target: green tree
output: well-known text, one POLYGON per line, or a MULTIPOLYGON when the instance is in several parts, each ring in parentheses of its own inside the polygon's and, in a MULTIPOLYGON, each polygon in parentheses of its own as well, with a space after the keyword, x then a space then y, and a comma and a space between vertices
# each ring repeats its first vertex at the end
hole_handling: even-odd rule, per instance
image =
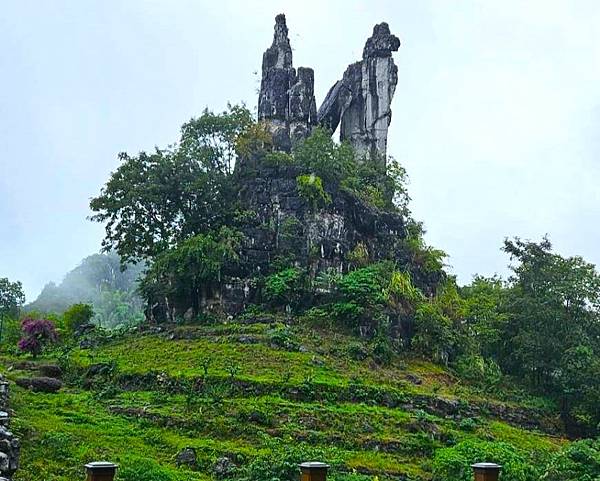
POLYGON ((0 315, 7 316, 18 317, 20 309, 25 301, 25 297, 21 282, 17 281, 12 282, 7 278, 0 278, 0 315))
POLYGON ((311 136, 297 146, 293 152, 293 156, 296 164, 302 167, 306 174, 313 174, 321 178, 326 182, 338 182, 342 180, 356 175, 356 171, 357 163, 354 151, 350 144, 345 142, 338 144, 333 141, 331 134, 328 130, 320 127, 314 130, 311 136))
POLYGON ((581 344, 588 344, 598 353, 600 334, 599 314, 600 300, 600 277, 592 264, 586 262, 580 257, 565 258, 553 252, 550 241, 545 237, 540 243, 524 241, 517 238, 513 240, 506 240, 503 248, 517 263, 512 266, 513 274, 510 280, 510 291, 506 298, 506 311, 508 318, 503 338, 502 362, 509 372, 523 376, 538 388, 557 389, 555 374, 560 365, 566 351, 581 344))
POLYGON ((89 323, 94 315, 94 311, 91 305, 82 303, 78 303, 71 306, 63 313, 63 323, 65 327, 69 332, 73 332, 83 325, 89 323))
POLYGON ((230 221, 235 209, 235 191, 232 172, 236 138, 253 124, 250 112, 243 107, 232 106, 225 112, 216 115, 206 110, 198 119, 193 119, 182 127, 181 139, 178 145, 151 153, 142 152, 136 156, 120 153, 121 164, 111 177, 97 197, 91 200, 92 220, 105 223, 104 250, 115 249, 124 262, 152 259, 162 252, 175 246, 179 242, 209 230, 216 230, 230 221))
POLYGON ((122 326, 133 326, 139 324, 144 320, 143 303, 141 299, 136 292, 119 290, 103 289, 100 294, 99 299, 94 302, 94 313, 93 321, 102 327, 110 329, 122 326))
POLYGON ((181 301, 190 300, 193 314, 197 315, 212 289, 216 288, 220 283, 224 272, 228 265, 234 264, 239 258, 239 249, 242 238, 240 233, 227 227, 223 227, 216 232, 209 232, 205 234, 200 234, 183 241, 176 246, 158 255, 141 283, 140 288, 146 299, 152 300, 161 299, 168 299, 170 305, 175 306, 181 301))
POLYGON ((306 272, 299 268, 295 267, 291 267, 269 275, 266 279, 263 291, 265 300, 275 306, 289 306, 292 308, 296 308, 307 291, 307 279, 306 272))
POLYGON ((7 278, 0 278, 0 343, 2 339, 4 324, 9 318, 16 319, 19 315, 20 310, 25 301, 25 297, 21 282, 17 281, 12 282, 7 278))
POLYGON ((577 434, 583 436, 590 436, 594 435, 600 421, 600 357, 589 346, 579 345, 564 352, 557 374, 559 387, 561 391, 560 399, 562 414, 576 426, 577 434))
POLYGON ((498 287, 485 287, 490 304, 483 308, 485 315, 470 324, 472 328, 480 328, 491 334, 492 343, 482 344, 486 352, 498 360, 503 372, 516 376, 537 390, 553 396, 558 402, 567 428, 573 435, 593 434, 600 420, 600 384, 597 380, 600 374, 600 278, 593 265, 578 257, 563 257, 552 251, 552 245, 546 237, 539 243, 517 239, 505 241, 503 250, 511 255, 513 273, 504 292, 498 295, 498 287), (496 309, 490 305, 497 301, 496 309))
POLYGON ((466 309, 465 322, 467 333, 472 343, 478 345, 481 355, 485 358, 494 357, 499 350, 503 337, 508 317, 504 311, 506 300, 507 290, 502 279, 496 276, 489 278, 476 275, 471 284, 461 288, 460 292, 466 303, 466 309))

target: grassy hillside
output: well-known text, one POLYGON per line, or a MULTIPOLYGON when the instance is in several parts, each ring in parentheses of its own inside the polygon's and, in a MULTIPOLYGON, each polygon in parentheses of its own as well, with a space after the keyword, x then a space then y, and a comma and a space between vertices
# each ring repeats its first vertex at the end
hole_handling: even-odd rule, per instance
POLYGON ((121 465, 121 480, 170 481, 217 479, 291 479, 298 461, 318 459, 331 463, 333 479, 432 479, 437 457, 452 456, 457 447, 469 445, 485 446, 486 441, 500 441, 532 464, 539 464, 566 442, 557 436, 548 402, 498 387, 491 392, 459 382, 452 373, 436 365, 416 359, 395 357, 387 367, 376 364, 370 344, 342 334, 267 322, 177 327, 101 340, 93 349, 76 349, 29 363, 5 354, 3 361, 9 379, 32 375, 38 364, 57 363, 63 367, 66 386, 57 394, 34 393, 16 386, 12 387, 13 428, 22 438, 22 466, 15 481, 83 479, 82 464, 94 460, 111 460, 121 465), (187 447, 196 449, 197 464, 177 466, 177 454, 187 447))

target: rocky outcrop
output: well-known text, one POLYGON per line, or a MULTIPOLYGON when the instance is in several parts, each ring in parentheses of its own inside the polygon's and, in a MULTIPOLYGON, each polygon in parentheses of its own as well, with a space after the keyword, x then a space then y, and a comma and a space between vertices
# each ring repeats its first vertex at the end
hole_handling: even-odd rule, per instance
POLYGON ((9 403, 9 383, 0 375, 0 480, 10 480, 18 468, 20 451, 20 444, 18 440, 9 429, 10 425, 9 403))
POLYGON ((258 107, 258 118, 267 124, 273 136, 273 143, 277 150, 289 151, 297 142, 307 137, 316 123, 316 103, 314 93, 314 73, 312 69, 301 67, 297 71, 293 68, 292 53, 285 16, 281 14, 276 17, 275 31, 272 45, 263 53, 262 76, 258 107))
POLYGON ((399 39, 391 33, 387 22, 375 26, 372 35, 367 41, 364 47, 362 60, 349 66, 341 79, 331 88, 317 113, 314 91, 314 73, 312 69, 301 67, 296 71, 293 66, 292 53, 285 16, 281 14, 276 17, 275 31, 272 45, 263 53, 262 76, 258 107, 258 118, 267 124, 273 136, 273 143, 277 150, 289 151, 293 146, 309 135, 313 127, 318 123, 334 131, 340 126, 340 139, 349 141, 360 155, 386 160, 387 147, 387 133, 391 118, 391 103, 397 83, 397 68, 392 57, 392 52, 397 51, 400 45, 399 39))
MULTIPOLYGON (((197 303, 203 311, 222 311, 228 315, 237 315, 249 304, 261 301, 259 279, 286 266, 302 267, 312 280, 325 271, 347 272, 354 267, 351 260, 353 253, 358 252, 370 261, 391 260, 406 268, 415 284, 427 293, 439 279, 426 279, 418 268, 414 269, 403 241, 408 235, 405 217, 398 211, 377 208, 351 189, 344 188, 336 181, 323 181, 324 196, 329 200, 317 210, 299 191, 298 177, 307 173, 300 165, 271 161, 266 151, 246 153, 237 160, 236 171, 239 204, 244 216, 237 226, 245 234, 238 262, 231 270, 224 269, 222 283, 203 294, 197 303)), ((333 131, 340 127, 341 140, 349 140, 360 154, 364 154, 368 163, 386 159, 387 134, 391 116, 390 106, 397 82, 397 69, 391 53, 398 50, 400 43, 385 23, 376 25, 364 48, 362 60, 349 66, 342 79, 331 89, 317 115, 314 91, 314 71, 308 68, 295 69, 285 16, 281 14, 276 17, 272 44, 263 54, 261 84, 258 101, 258 119, 265 124, 272 135, 273 150, 288 151, 309 136, 318 122, 333 131)), ((148 310, 150 319, 185 319, 193 303, 186 299, 169 299, 169 303, 159 300, 148 310)))
POLYGON ((382 159, 385 163, 388 127, 391 121, 391 103, 398 80, 397 68, 392 57, 392 52, 397 51, 400 45, 399 39, 391 33, 387 22, 374 26, 373 35, 367 41, 364 48, 362 61, 350 65, 342 77, 329 91, 318 112, 318 122, 334 131, 340 126, 340 139, 349 141, 359 154, 374 159, 382 159))
POLYGON ((243 206, 255 213, 255 217, 244 230, 247 238, 243 259, 248 270, 267 271, 270 263, 279 256, 293 256, 296 263, 303 266, 312 265, 314 270, 319 271, 332 268, 344 273, 348 268, 346 254, 360 243, 367 249, 372 259, 388 258, 393 252, 398 242, 406 236, 403 216, 398 214, 379 211, 349 192, 338 190, 337 186, 327 186, 328 194, 332 199, 332 203, 316 212, 312 211, 309 204, 298 191, 296 178, 302 171, 293 166, 273 167, 260 164, 257 177, 253 172, 244 180, 240 195, 243 206))

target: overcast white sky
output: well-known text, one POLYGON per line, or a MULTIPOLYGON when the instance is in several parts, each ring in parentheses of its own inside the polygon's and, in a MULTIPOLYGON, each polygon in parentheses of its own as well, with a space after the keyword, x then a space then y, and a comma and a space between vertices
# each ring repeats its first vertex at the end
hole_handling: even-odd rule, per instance
POLYGON ((473 274, 505 273, 506 257, 499 249, 505 235, 538 239, 547 232, 558 251, 566 255, 579 254, 596 263, 600 260, 600 1, 449 0, 445 1, 379 0, 228 1, 180 0, 3 0, 0 19, 0 276, 23 281, 30 302, 48 280, 58 281, 85 256, 99 250, 103 228, 86 220, 89 198, 95 195, 117 165, 117 152, 147 150, 177 141, 180 125, 206 107, 220 111, 229 100, 255 106, 262 52, 271 42, 275 13, 286 12, 296 66, 314 67, 318 104, 349 63, 360 59, 363 46, 375 23, 386 20, 403 43, 395 58, 400 68, 388 149, 408 170, 415 217, 425 222, 428 242, 449 253, 449 262, 461 282, 468 282, 473 274))

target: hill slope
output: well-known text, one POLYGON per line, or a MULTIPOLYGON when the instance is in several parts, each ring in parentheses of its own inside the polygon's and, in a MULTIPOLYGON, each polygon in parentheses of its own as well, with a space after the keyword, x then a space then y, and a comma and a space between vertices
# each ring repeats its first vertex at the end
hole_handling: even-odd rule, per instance
POLYGON ((95 349, 75 349, 69 354, 28 363, 5 357, 11 379, 26 375, 38 364, 59 361, 64 370, 65 387, 57 394, 34 393, 14 386, 12 406, 16 412, 13 427, 22 439, 22 466, 15 481, 51 480, 64 481, 82 478, 82 465, 92 460, 107 459, 121 464, 121 480, 278 479, 295 479, 295 462, 319 458, 333 465, 333 479, 431 479, 435 466, 434 456, 456 455, 462 446, 473 445, 485 450, 486 441, 504 442, 503 446, 534 465, 539 465, 566 441, 547 433, 555 432, 549 407, 539 398, 518 402, 519 392, 481 393, 477 388, 459 383, 450 372, 422 360, 394 358, 387 368, 374 363, 371 345, 344 335, 298 326, 289 326, 255 318, 252 323, 205 326, 181 326, 99 340, 95 349), (187 466, 177 455, 192 447, 197 459, 187 466))

